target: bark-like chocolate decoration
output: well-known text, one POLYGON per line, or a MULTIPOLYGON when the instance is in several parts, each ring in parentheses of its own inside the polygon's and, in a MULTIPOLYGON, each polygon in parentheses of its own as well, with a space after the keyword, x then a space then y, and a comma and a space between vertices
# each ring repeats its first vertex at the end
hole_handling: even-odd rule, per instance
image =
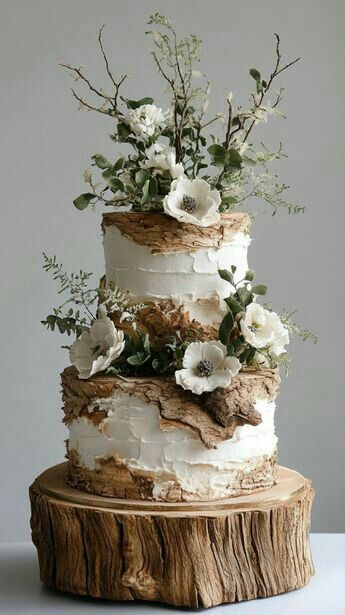
MULTIPOLYGON (((79 380, 76 368, 69 367, 62 374, 62 381, 64 409, 65 415, 64 422, 68 423, 76 417, 88 413, 88 405, 96 399, 109 397, 116 389, 158 408, 161 418, 161 422, 169 426, 181 429, 190 429, 197 435, 207 448, 216 448, 220 442, 231 438, 237 426, 245 424, 257 424, 258 420, 253 414, 253 405, 256 399, 263 398, 270 400, 276 398, 279 382, 279 375, 277 370, 251 370, 241 371, 233 380, 229 387, 220 390, 226 399, 232 414, 226 426, 218 423, 205 406, 204 397, 196 395, 184 390, 177 385, 173 377, 169 378, 158 377, 122 378, 100 375, 87 380, 79 380)), ((99 422, 103 417, 103 413, 100 413, 99 422)))
MULTIPOLYGON (((98 466, 97 470, 91 470, 81 465, 76 450, 70 449, 67 455, 69 461, 65 480, 67 484, 79 490, 106 497, 115 497, 139 500, 156 500, 170 502, 197 501, 201 499, 198 491, 188 492, 183 489, 175 473, 150 471, 140 469, 128 468, 124 461, 115 456, 97 459, 98 466), (154 492, 154 486, 159 487, 159 498, 154 492)), ((240 468, 230 473, 227 497, 237 497, 262 491, 273 486, 276 474, 276 452, 269 456, 263 455, 255 459, 256 463, 247 472, 240 468)))
POLYGON ((237 232, 248 233, 250 228, 250 218, 248 214, 242 212, 222 213, 220 222, 209 227, 201 227, 191 224, 182 223, 175 219, 162 213, 150 212, 113 212, 103 214, 102 226, 103 232, 107 226, 116 226, 123 236, 138 244, 147 246, 152 254, 185 252, 194 251, 204 248, 219 247, 231 241, 237 232))

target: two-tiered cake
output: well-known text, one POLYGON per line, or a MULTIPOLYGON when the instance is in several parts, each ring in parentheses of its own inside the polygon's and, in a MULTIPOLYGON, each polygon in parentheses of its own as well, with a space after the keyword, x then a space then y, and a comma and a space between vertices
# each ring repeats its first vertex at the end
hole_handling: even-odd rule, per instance
MULTIPOLYGON (((67 368, 62 375, 65 422, 69 428, 68 451, 68 483, 78 488, 102 495, 172 501, 185 500, 210 500, 249 493, 270 487, 274 484, 277 440, 274 429, 274 411, 279 382, 278 370, 248 368, 238 373, 229 386, 214 393, 193 394, 178 385, 173 376, 117 377, 101 374, 89 380, 79 380, 76 368, 67 368), (223 410, 223 417, 218 415, 217 407, 223 410)), ((217 270, 236 266, 237 280, 242 279, 248 269, 247 250, 249 243, 249 217, 245 214, 223 214, 220 222, 208 228, 182 224, 162 214, 148 213, 114 213, 103 216, 103 240, 105 255, 105 285, 112 283, 129 291, 133 302, 144 304, 136 319, 158 346, 168 342, 172 332, 194 334, 202 341, 216 338, 219 324, 224 314, 223 298, 229 295, 229 283, 220 278, 217 270)))

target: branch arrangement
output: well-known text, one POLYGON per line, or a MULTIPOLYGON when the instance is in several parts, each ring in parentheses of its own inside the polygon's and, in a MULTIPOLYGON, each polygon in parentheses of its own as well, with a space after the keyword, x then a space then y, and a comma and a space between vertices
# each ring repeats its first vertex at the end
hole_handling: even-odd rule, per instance
MULTIPOLYGON (((271 73, 264 79, 258 69, 252 68, 248 71, 255 84, 249 96, 250 105, 247 109, 234 105, 232 92, 227 96, 225 117, 221 112, 210 116, 208 112, 211 84, 197 68, 200 61, 201 40, 194 34, 180 40, 170 21, 158 13, 151 16, 148 23, 152 28, 146 32, 153 42, 151 53, 155 66, 165 82, 170 99, 170 107, 165 110, 155 105, 153 99, 147 96, 134 101, 125 97, 123 90, 127 74, 115 77, 103 43, 103 25, 99 33, 98 41, 110 87, 106 91, 91 82, 82 66, 60 65, 72 73, 73 77, 87 89, 89 96, 85 96, 72 89, 72 93, 81 108, 109 116, 116 123, 110 137, 114 142, 130 144, 133 152, 126 157, 109 160, 99 152, 92 156, 92 167, 83 174, 89 189, 74 200, 74 205, 80 210, 97 203, 107 206, 130 208, 134 211, 160 211, 171 214, 169 207, 165 207, 165 202, 180 180, 202 180, 219 193, 219 212, 232 210, 245 204, 250 198, 259 198, 270 206, 273 214, 284 208, 290 213, 301 213, 305 208, 286 200, 285 195, 288 186, 279 182, 277 175, 271 169, 272 163, 284 156, 280 147, 278 153, 270 152, 260 143, 255 145, 252 140, 255 127, 274 115, 283 116, 278 109, 283 97, 283 88, 273 89, 280 75, 298 62, 299 58, 283 63, 280 37, 275 33, 275 58, 271 73), (218 137, 210 133, 212 126, 218 134, 224 129, 224 137, 218 137), (270 92, 274 98, 272 103, 267 99, 270 92)), ((181 215, 181 221, 192 222, 181 215)))

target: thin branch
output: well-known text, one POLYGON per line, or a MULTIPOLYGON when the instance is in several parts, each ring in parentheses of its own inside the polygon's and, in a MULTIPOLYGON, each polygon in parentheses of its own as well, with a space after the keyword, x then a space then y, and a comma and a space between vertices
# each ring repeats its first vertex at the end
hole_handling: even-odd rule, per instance
POLYGON ((232 107, 231 102, 232 101, 228 100, 228 119, 226 135, 225 144, 225 148, 227 149, 229 148, 231 132, 232 118, 232 107))
POLYGON ((100 97, 108 101, 111 101, 111 97, 108 96, 103 93, 93 86, 89 80, 84 76, 80 68, 74 67, 71 66, 60 62, 60 66, 64 68, 68 69, 78 75, 78 77, 82 79, 88 86, 90 90, 100 97))
POLYGON ((114 78, 110 69, 109 62, 103 46, 102 39, 102 33, 105 26, 104 24, 100 29, 98 39, 100 47, 104 60, 106 68, 107 73, 113 84, 115 88, 115 92, 112 104, 114 109, 118 113, 117 107, 117 103, 119 91, 120 87, 127 77, 127 75, 122 76, 119 82, 116 82, 114 78))
POLYGON ((82 106, 87 108, 90 110, 96 111, 103 114, 113 116, 113 114, 112 110, 107 110, 103 109, 100 107, 96 107, 90 104, 78 95, 73 88, 71 90, 74 97, 82 106))
POLYGON ((105 26, 105 24, 103 24, 99 32, 98 40, 100 47, 104 60, 107 72, 107 73, 116 89, 118 86, 110 70, 108 59, 105 52, 102 41, 102 33, 105 26))
MULTIPOLYGON (((261 93, 259 100, 255 103, 254 108, 257 109, 260 107, 266 94, 270 88, 274 79, 280 74, 300 60, 300 57, 290 62, 281 68, 279 68, 281 59, 280 44, 280 38, 278 34, 275 34, 276 40, 276 61, 274 69, 270 76, 270 78, 265 89, 261 93)), ((255 120, 252 121, 243 139, 243 143, 247 140, 255 124, 255 120)), ((276 101, 275 106, 278 104, 276 101)))

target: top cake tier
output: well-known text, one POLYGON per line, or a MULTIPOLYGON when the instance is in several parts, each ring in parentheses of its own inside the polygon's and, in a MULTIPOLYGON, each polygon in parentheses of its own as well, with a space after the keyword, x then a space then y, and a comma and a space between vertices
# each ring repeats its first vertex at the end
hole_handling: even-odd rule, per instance
MULTIPOLYGON (((248 269, 247 250, 250 243, 249 231, 250 227, 250 217, 244 213, 223 213, 218 224, 205 228, 179 222, 160 213, 127 213, 104 213, 102 222, 106 281, 107 286, 112 282, 121 289, 127 290, 139 300, 159 301, 168 299, 191 310, 198 300, 209 300, 216 297, 221 298, 229 295, 229 283, 221 279, 217 269, 229 269, 232 265, 236 266, 235 281, 242 279, 248 269)), ((205 322, 205 316, 196 319, 205 322)))

